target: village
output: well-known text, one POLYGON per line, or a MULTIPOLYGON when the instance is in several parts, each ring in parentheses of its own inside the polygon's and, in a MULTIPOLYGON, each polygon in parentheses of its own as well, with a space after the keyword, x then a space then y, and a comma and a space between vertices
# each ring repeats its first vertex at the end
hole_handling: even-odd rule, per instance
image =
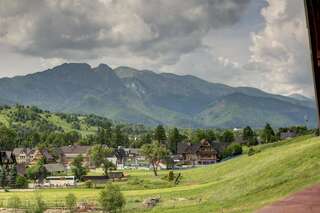
MULTIPOLYGON (((83 182, 89 181, 96 182, 105 182, 109 179, 113 180, 120 180, 126 177, 126 170, 152 170, 152 164, 142 152, 141 148, 127 148, 119 146, 103 157, 112 164, 112 168, 107 175, 102 172, 98 175, 99 168, 92 158, 91 152, 95 146, 81 145, 74 144, 53 149, 43 148, 15 148, 11 151, 0 151, 0 164, 6 171, 7 176, 6 179, 11 179, 10 174, 13 173, 17 176, 29 179, 28 184, 23 186, 15 186, 18 188, 40 188, 75 187, 83 182), (88 171, 81 178, 77 178, 72 170, 73 162, 81 156, 81 165, 88 171), (42 166, 42 174, 37 174, 31 182, 32 176, 27 172, 40 163, 42 166)), ((177 144, 176 153, 170 153, 156 162, 156 170, 177 170, 195 168, 217 163, 222 160, 225 151, 228 147, 228 143, 224 143, 216 141, 210 142, 203 138, 199 143, 181 142, 177 144)), ((297 133, 290 131, 280 133, 281 140, 295 137, 297 133)), ((241 147, 244 143, 240 136, 238 142, 240 148, 228 157, 232 157, 242 153, 241 147)), ((0 175, 2 178, 1 182, 5 182, 5 175, 0 175)), ((105 145, 100 146, 104 148, 109 148, 105 145)), ((239 132, 239 129, 234 129, 235 132, 239 132)), ((11 188, 16 187, 11 184, 11 188)))

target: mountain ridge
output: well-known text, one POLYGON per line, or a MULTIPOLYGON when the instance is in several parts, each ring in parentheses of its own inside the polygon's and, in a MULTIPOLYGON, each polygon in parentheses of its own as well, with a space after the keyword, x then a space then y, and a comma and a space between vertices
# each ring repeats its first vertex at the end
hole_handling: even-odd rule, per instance
POLYGON ((51 111, 95 114, 130 123, 140 123, 148 125, 162 124, 183 127, 242 127, 250 124, 255 127, 262 127, 266 121, 276 126, 304 124, 303 119, 308 116, 310 126, 315 126, 315 112, 314 102, 265 92, 256 88, 246 87, 233 87, 218 83, 209 82, 195 76, 187 75, 178 75, 170 73, 158 73, 148 70, 140 70, 124 66, 113 69, 104 63, 94 68, 85 63, 65 63, 44 71, 17 77, 0 79, 0 104, 11 104, 16 103, 28 105, 34 105, 51 111), (219 107, 224 101, 229 104, 224 108, 219 107), (240 97, 246 99, 249 103, 243 103, 240 97), (238 107, 251 108, 250 112, 238 107), (294 115, 285 111, 296 110, 294 115), (259 115, 259 120, 253 117, 259 115), (230 97, 234 97, 233 101, 230 97), (270 106, 268 108, 262 106, 270 106), (274 107, 281 106, 281 108, 274 107))

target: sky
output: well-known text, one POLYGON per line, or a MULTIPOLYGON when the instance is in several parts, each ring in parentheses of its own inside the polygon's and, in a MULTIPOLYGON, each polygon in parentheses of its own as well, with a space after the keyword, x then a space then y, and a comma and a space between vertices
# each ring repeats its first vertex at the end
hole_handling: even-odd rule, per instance
POLYGON ((94 67, 103 62, 114 68, 121 66, 128 66, 139 69, 146 69, 158 72, 169 72, 181 75, 190 74, 212 82, 224 83, 233 86, 246 86, 255 87, 273 93, 288 95, 296 93, 308 96, 314 96, 311 69, 309 44, 305 18, 303 0, 160 0, 48 0, 0 0, 0 77, 9 77, 28 74, 48 69, 66 62, 75 62, 88 63, 94 67))

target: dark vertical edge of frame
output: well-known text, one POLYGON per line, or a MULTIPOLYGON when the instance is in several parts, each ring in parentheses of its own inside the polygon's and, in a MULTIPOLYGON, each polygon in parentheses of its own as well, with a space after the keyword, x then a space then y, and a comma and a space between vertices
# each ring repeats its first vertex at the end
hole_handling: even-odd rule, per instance
POLYGON ((320 128, 320 0, 305 0, 305 4, 306 16, 307 23, 309 34, 310 47, 311 51, 312 67, 314 83, 315 93, 315 97, 317 106, 318 118, 318 128, 320 128))

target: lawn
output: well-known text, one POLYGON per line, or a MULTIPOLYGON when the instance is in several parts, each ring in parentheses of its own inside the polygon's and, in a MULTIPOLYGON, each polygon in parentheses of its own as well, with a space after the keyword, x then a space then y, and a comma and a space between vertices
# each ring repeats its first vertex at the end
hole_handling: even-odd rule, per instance
MULTIPOLYGON (((290 194, 313 184, 320 183, 320 138, 305 136, 290 140, 270 145, 264 145, 256 147, 260 152, 250 157, 245 155, 212 166, 181 171, 183 177, 181 182, 178 186, 174 186, 166 181, 160 178, 169 172, 167 171, 160 171, 160 177, 153 177, 152 171, 126 171, 130 175, 128 182, 123 182, 117 183, 121 188, 126 198, 127 202, 125 212, 149 212, 158 213, 169 212, 176 213, 199 212, 204 213, 221 211, 226 212, 252 212, 261 207, 290 194), (142 206, 143 199, 154 196, 161 196, 161 203, 155 208, 151 210, 144 209, 142 206), (143 183, 137 186, 135 179, 142 180, 143 183)), ((51 206, 63 202, 64 197, 71 192, 75 194, 79 200, 86 201, 95 201, 99 193, 100 189, 47 189, 38 191, 51 206)), ((25 201, 30 199, 34 196, 34 192, 9 192, 5 193, 0 193, 0 200, 5 200, 14 195, 21 197, 25 201)))

